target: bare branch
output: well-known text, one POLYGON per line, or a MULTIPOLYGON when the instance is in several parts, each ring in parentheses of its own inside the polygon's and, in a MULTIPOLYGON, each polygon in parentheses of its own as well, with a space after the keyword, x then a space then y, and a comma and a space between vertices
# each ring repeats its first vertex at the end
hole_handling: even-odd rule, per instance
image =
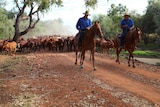
POLYGON ((19 11, 21 10, 18 4, 18 0, 15 0, 16 5, 19 11))
POLYGON ((33 24, 31 27, 31 29, 33 29, 40 19, 39 16, 38 11, 37 14, 37 19, 33 24))
POLYGON ((33 14, 34 7, 32 3, 31 8, 31 9, 28 15, 29 19, 30 17, 29 21, 29 25, 28 26, 24 31, 20 32, 20 35, 24 35, 25 34, 31 29, 33 29, 40 19, 39 17, 38 8, 33 14), (33 16, 36 12, 37 14, 37 20, 33 22, 33 16))

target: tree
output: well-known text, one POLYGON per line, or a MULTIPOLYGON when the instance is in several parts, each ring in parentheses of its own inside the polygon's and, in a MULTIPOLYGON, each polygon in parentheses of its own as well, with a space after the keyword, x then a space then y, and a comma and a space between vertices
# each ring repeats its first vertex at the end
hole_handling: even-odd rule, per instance
POLYGON ((0 2, 0 6, 1 8, 6 5, 6 1, 5 0, 1 0, 0 2))
POLYGON ((118 6, 115 6, 115 4, 111 4, 111 7, 107 13, 107 15, 111 18, 113 23, 112 24, 112 29, 113 27, 112 31, 114 34, 114 35, 119 33, 120 31, 120 20, 122 20, 122 17, 125 11, 126 13, 128 11, 127 7, 122 5, 123 4, 118 4, 118 6))
POLYGON ((142 21, 143 15, 139 14, 134 10, 129 13, 131 13, 131 17, 134 21, 134 23, 135 27, 139 27, 142 28, 142 21))
MULTIPOLYGON (((94 9, 95 9, 95 7, 98 2, 98 0, 84 0, 86 8, 90 8, 90 7, 94 9)), ((108 1, 110 0, 105 0, 108 1)))
POLYGON ((99 21, 100 22, 102 31, 103 31, 104 37, 108 37, 107 38, 109 37, 110 39, 112 34, 111 33, 113 28, 111 27, 113 27, 112 24, 113 23, 111 18, 105 15, 99 14, 100 15, 95 15, 93 18, 93 23, 95 21, 99 21))
POLYGON ((106 38, 114 38, 116 34, 120 33, 120 26, 119 28, 120 20, 121 20, 123 15, 125 11, 129 11, 128 10, 125 5, 124 7, 122 4, 119 4, 117 7, 115 4, 111 4, 111 6, 109 10, 107 11, 107 15, 101 15, 101 14, 97 16, 95 16, 93 17, 93 21, 97 20, 101 22, 101 26, 103 33, 106 38))
POLYGON ((7 12, 4 8, 0 7, 0 33, 1 31, 0 35, 0 39, 3 39, 10 38, 10 34, 13 33, 13 27, 10 25, 13 25, 13 21, 7 18, 9 17, 6 15, 6 11, 7 12))
POLYGON ((15 33, 13 39, 13 41, 17 41, 19 37, 20 37, 25 34, 28 33, 29 30, 33 29, 40 19, 39 16, 40 13, 44 13, 44 12, 48 11, 49 8, 53 5, 61 6, 62 2, 61 0, 14 0, 16 6, 17 12, 15 19, 14 30, 15 28, 15 33), (21 31, 20 28, 20 22, 23 22, 24 20, 28 21, 28 25, 25 29, 21 31))
POLYGON ((144 15, 142 24, 143 30, 143 32, 148 34, 153 33, 155 33, 160 26, 159 23, 160 8, 160 0, 150 0, 149 3, 148 7, 147 8, 146 14, 144 15))
POLYGON ((142 18, 142 28, 144 35, 144 41, 147 46, 148 41, 150 41, 150 36, 151 36, 150 34, 154 35, 152 34, 156 35, 155 38, 155 40, 158 40, 158 35, 160 35, 160 19, 159 21, 160 15, 160 0, 148 0, 148 4, 146 12, 142 18))

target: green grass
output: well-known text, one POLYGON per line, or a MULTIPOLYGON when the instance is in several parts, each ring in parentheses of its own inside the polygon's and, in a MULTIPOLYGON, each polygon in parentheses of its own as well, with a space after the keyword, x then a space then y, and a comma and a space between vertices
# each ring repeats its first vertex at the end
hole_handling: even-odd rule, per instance
MULTIPOLYGON (((151 51, 147 50, 147 51, 140 50, 136 50, 133 52, 134 56, 141 57, 160 57, 160 52, 155 51, 151 51)), ((126 52, 123 53, 128 54, 127 50, 126 52)))
MULTIPOLYGON (((149 43, 146 45, 142 42, 140 43, 138 43, 137 46, 138 48, 134 50, 133 54, 135 55, 133 56, 140 57, 149 57, 154 58, 152 57, 156 58, 158 57, 159 59, 160 57, 160 45, 158 44, 153 43, 149 43)), ((128 52, 126 51, 122 51, 122 53, 128 55, 128 52)))

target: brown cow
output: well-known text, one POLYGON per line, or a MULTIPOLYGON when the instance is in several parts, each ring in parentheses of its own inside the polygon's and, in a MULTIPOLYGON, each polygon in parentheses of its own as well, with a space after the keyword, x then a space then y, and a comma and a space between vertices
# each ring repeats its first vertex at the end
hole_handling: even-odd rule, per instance
POLYGON ((10 42, 5 40, 3 44, 3 49, 5 49, 6 50, 8 55, 15 55, 16 53, 17 43, 14 41, 10 42))
POLYGON ((26 49, 27 51, 27 45, 28 41, 23 38, 19 38, 18 45, 19 51, 21 52, 25 52, 26 49))
POLYGON ((73 51, 74 38, 73 36, 68 36, 65 40, 65 41, 67 48, 68 53, 69 51, 73 51))
POLYGON ((106 50, 109 55, 109 50, 110 48, 114 48, 114 43, 111 39, 107 39, 105 40, 101 40, 100 42, 100 46, 102 50, 103 55, 105 52, 106 50))

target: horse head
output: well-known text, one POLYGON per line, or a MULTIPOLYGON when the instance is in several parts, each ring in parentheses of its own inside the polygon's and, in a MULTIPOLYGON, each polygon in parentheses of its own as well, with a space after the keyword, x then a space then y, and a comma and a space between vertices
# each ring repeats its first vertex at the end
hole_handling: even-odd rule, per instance
POLYGON ((136 29, 138 37, 138 42, 140 42, 142 37, 142 32, 141 28, 136 27, 136 29))
POLYGON ((130 33, 133 38, 133 40, 138 41, 136 42, 140 42, 142 37, 142 33, 141 28, 136 27, 130 32, 132 33, 130 33))
POLYGON ((102 32, 100 24, 97 20, 96 23, 95 21, 91 28, 92 31, 93 29, 94 34, 99 36, 101 39, 103 34, 102 32))

